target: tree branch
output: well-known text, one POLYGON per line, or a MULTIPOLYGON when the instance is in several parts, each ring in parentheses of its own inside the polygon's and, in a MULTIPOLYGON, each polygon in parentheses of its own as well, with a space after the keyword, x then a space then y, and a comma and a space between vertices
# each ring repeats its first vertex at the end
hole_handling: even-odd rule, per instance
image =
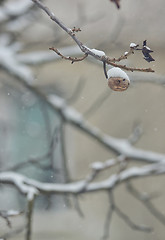
POLYGON ((24 176, 20 174, 11 172, 6 172, 0 173, 0 183, 4 183, 14 185, 22 194, 26 195, 30 193, 31 194, 35 194, 36 196, 42 193, 43 194, 48 194, 52 193, 63 194, 65 193, 76 194, 88 192, 102 191, 107 190, 111 190, 121 183, 126 181, 130 179, 149 176, 164 174, 165 172, 165 164, 163 163, 159 163, 155 164, 149 164, 142 167, 134 167, 124 170, 119 173, 111 175, 110 177, 102 181, 98 182, 91 182, 87 183, 86 178, 85 180, 64 184, 46 183, 31 179, 24 176))
MULTIPOLYGON (((32 0, 36 5, 44 11, 46 12, 46 13, 50 18, 53 21, 61 28, 73 39, 80 49, 85 55, 89 55, 100 61, 105 62, 110 65, 117 67, 119 67, 128 71, 136 71, 149 72, 153 72, 155 71, 150 68, 145 69, 143 68, 132 68, 121 65, 114 63, 114 59, 112 60, 107 56, 106 56, 104 52, 95 49, 91 49, 86 46, 81 42, 79 40, 76 36, 73 30, 69 28, 68 28, 55 16, 53 12, 50 11, 50 9, 38 0, 32 0)), ((124 58, 122 57, 120 58, 122 58, 121 60, 124 58)), ((68 58, 67 59, 68 61, 68 58)))

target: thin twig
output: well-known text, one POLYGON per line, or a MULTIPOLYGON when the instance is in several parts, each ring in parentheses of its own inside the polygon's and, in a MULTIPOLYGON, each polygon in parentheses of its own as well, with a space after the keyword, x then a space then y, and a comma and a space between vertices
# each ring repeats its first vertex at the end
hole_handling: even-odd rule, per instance
POLYGON ((112 216, 114 212, 115 208, 113 198, 113 193, 111 190, 109 193, 108 191, 109 199, 109 207, 106 217, 104 225, 103 237, 101 238, 104 240, 108 239, 110 234, 110 224, 112 220, 112 216))
POLYGON ((127 189, 131 195, 135 197, 138 200, 149 210, 152 215, 156 217, 164 226, 165 224, 165 215, 164 215, 153 205, 151 201, 152 198, 153 197, 145 194, 145 196, 136 190, 136 188, 132 185, 130 181, 129 181, 126 183, 127 189))
MULTIPOLYGON (((66 151, 65 140, 65 123, 63 120, 60 125, 60 129, 61 143, 61 148, 62 162, 61 160, 62 169, 63 173, 64 183, 69 183, 70 181, 69 167, 68 166, 66 151)), ((64 200, 67 207, 70 207, 71 205, 69 197, 67 194, 64 194, 64 200)))
POLYGON ((153 231, 153 228, 142 225, 139 225, 133 222, 126 214, 121 211, 121 209, 116 206, 115 207, 115 211, 119 217, 123 219, 123 220, 131 229, 141 231, 146 232, 148 233, 153 231))
POLYGON ((19 234, 23 232, 24 230, 25 232, 26 226, 24 225, 22 226, 17 228, 9 232, 2 235, 0 235, 0 239, 1 238, 5 240, 10 239, 8 238, 13 238, 14 236, 19 234))
POLYGON ((88 55, 89 54, 86 54, 82 57, 79 58, 75 57, 69 57, 71 56, 66 57, 59 52, 58 49, 54 48, 55 47, 50 47, 49 49, 57 53, 57 55, 58 55, 62 58, 66 60, 70 60, 71 62, 72 63, 81 61, 85 59, 88 55))
POLYGON ((119 61, 124 60, 128 58, 128 56, 132 55, 133 53, 134 55, 134 50, 131 46, 129 50, 129 51, 125 53, 126 54, 119 56, 121 57, 109 59, 110 61, 115 63, 116 62, 121 62, 119 61))
POLYGON ((78 195, 77 194, 73 196, 74 205, 75 209, 79 215, 80 217, 84 218, 84 214, 80 206, 78 198, 78 195))
POLYGON ((0 217, 4 218, 5 219, 8 226, 9 227, 11 228, 12 226, 11 222, 9 218, 11 217, 15 217, 20 215, 24 212, 20 211, 16 211, 12 210, 7 211, 1 210, 0 213, 0 217))
POLYGON ((135 71, 144 72, 155 72, 153 69, 149 68, 140 68, 128 67, 125 65, 117 64, 111 61, 111 60, 108 56, 106 59, 106 63, 111 65, 115 67, 118 67, 125 70, 133 72, 135 71))

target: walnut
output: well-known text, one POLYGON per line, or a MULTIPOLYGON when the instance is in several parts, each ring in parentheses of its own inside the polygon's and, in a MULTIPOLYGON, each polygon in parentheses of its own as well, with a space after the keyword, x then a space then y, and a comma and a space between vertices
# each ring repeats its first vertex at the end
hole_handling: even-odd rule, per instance
POLYGON ((108 80, 108 85, 112 90, 117 91, 123 91, 127 90, 128 86, 129 88, 130 81, 129 83, 128 79, 123 78, 119 77, 110 77, 108 80))

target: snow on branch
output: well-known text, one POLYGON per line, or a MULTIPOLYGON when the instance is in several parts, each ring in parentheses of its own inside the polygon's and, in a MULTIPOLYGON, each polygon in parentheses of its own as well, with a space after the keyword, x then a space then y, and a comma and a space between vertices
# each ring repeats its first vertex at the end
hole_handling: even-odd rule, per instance
POLYGON ((164 174, 165 172, 165 164, 163 163, 159 163, 155 164, 148 164, 142 167, 132 167, 121 172, 116 174, 111 175, 110 177, 102 181, 98 182, 90 182, 86 185, 86 179, 80 181, 76 181, 72 183, 61 184, 59 183, 50 183, 40 182, 24 176, 18 173, 8 172, 4 172, 0 173, 0 183, 3 184, 9 184, 13 185, 23 194, 29 196, 33 195, 46 194, 54 193, 59 194, 69 193, 72 194, 77 194, 87 192, 92 192, 104 190, 111 190, 121 183, 131 179, 153 175, 157 175, 164 174))

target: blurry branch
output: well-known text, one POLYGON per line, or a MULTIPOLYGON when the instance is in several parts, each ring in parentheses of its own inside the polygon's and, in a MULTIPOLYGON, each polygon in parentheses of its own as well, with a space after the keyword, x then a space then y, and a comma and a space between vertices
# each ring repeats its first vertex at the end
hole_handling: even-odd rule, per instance
POLYGON ((112 220, 112 214, 115 213, 132 229, 134 230, 141 231, 149 233, 154 229, 151 228, 143 225, 139 225, 133 222, 130 217, 125 214, 116 204, 114 198, 113 191, 108 191, 109 201, 109 210, 108 210, 104 226, 104 233, 102 239, 105 240, 109 238, 110 223, 112 220))
POLYGON ((146 232, 150 232, 153 231, 153 228, 141 225, 138 225, 133 222, 126 214, 122 212, 120 208, 115 206, 115 210, 117 215, 130 227, 134 230, 146 232))
POLYGON ((109 193, 108 191, 109 201, 109 209, 108 209, 104 225, 104 230, 102 239, 104 240, 108 239, 110 234, 109 235, 110 229, 110 224, 112 220, 112 216, 114 211, 114 203, 112 194, 113 194, 111 190, 109 193))
MULTIPOLYGON (((53 12, 52 13, 48 7, 47 7, 42 3, 38 0, 32 0, 34 3, 44 11, 46 12, 46 13, 50 18, 53 21, 57 24, 59 25, 59 27, 63 29, 74 41, 85 55, 89 55, 100 61, 116 67, 119 67, 126 70, 131 71, 136 71, 149 72, 153 72, 155 71, 150 68, 145 69, 143 68, 131 68, 124 65, 117 64, 110 60, 112 59, 107 56, 106 56, 104 52, 96 49, 91 49, 84 45, 82 44, 84 43, 80 42, 76 36, 74 31, 71 30, 73 29, 68 28, 55 16, 53 12)), ((71 61, 73 60, 71 59, 70 59, 71 61)), ((67 60, 69 59, 68 57, 67 60)), ((63 57, 64 59, 64 56, 63 57)))
POLYGON ((135 197, 138 200, 149 210, 152 215, 156 217, 164 226, 165 224, 165 215, 162 214, 154 205, 155 204, 152 204, 151 200, 156 197, 154 194, 154 197, 151 193, 150 195, 146 193, 141 193, 132 185, 130 181, 126 182, 127 189, 131 195, 135 197))
POLYGON ((26 226, 24 225, 11 231, 0 236, 0 240, 3 239, 1 240, 6 240, 10 238, 13 238, 14 236, 19 234, 25 230, 26 226))
POLYGON ((84 218, 84 214, 80 206, 78 197, 76 194, 73 199, 73 201, 75 209, 80 217, 83 218, 84 218))
POLYGON ((29 11, 33 6, 33 4, 28 0, 23 0, 25 1, 19 0, 12 2, 7 2, 3 4, 0 8, 0 23, 7 21, 9 21, 11 19, 22 16, 23 15, 29 11))
POLYGON ((131 145, 130 141, 127 139, 118 139, 105 134, 99 129, 91 125, 86 121, 85 120, 81 114, 77 112, 74 108, 67 106, 66 102, 61 98, 56 95, 50 95, 48 99, 48 102, 52 104, 52 107, 56 109, 61 115, 66 122, 81 130, 96 140, 104 146, 119 154, 124 155, 126 158, 137 159, 142 161, 153 162, 165 161, 165 155, 163 154, 156 153, 151 151, 147 151, 139 149, 131 145))
POLYGON ((139 140, 143 133, 142 127, 138 124, 134 127, 134 128, 132 132, 128 138, 129 142, 132 144, 134 144, 139 140))
POLYGON ((0 173, 0 183, 5 184, 9 184, 13 185, 23 194, 29 196, 36 196, 40 194, 48 194, 53 193, 62 194, 66 193, 71 194, 78 194, 88 192, 93 192, 97 191, 110 190, 114 189, 118 185, 128 180, 136 178, 140 178, 149 176, 160 175, 165 173, 165 164, 158 163, 156 164, 149 164, 142 167, 133 167, 122 171, 116 174, 111 175, 110 177, 102 181, 98 182, 91 182, 86 179, 79 181, 74 181, 76 182, 61 184, 63 183, 50 183, 40 182, 24 176, 20 174, 12 172, 6 172, 0 173))
POLYGON ((35 197, 36 195, 36 191, 31 191, 27 193, 27 199, 28 203, 27 210, 27 216, 26 214, 27 219, 26 234, 26 240, 30 240, 31 239, 32 231, 32 219, 34 204, 35 197))
POLYGON ((0 217, 4 218, 5 219, 8 226, 9 227, 11 228, 12 226, 10 219, 12 217, 18 216, 22 214, 23 212, 12 210, 7 211, 1 210, 0 213, 0 217))

